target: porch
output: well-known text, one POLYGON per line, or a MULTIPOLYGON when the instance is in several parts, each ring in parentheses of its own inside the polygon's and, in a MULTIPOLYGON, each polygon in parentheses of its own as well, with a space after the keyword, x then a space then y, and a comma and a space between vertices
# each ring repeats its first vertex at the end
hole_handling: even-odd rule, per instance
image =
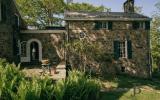
MULTIPOLYGON (((50 75, 48 76, 54 80, 65 79, 66 75, 66 73, 65 62, 60 62, 62 63, 57 64, 59 65, 51 66, 51 73, 50 74, 48 73, 46 74, 50 75), (55 71, 54 67, 55 69, 56 67, 56 73, 55 71)), ((35 65, 27 65, 22 68, 22 70, 25 74, 27 77, 31 77, 36 76, 34 77, 38 76, 41 76, 42 74, 42 70, 43 72, 41 65, 39 64, 35 65)))

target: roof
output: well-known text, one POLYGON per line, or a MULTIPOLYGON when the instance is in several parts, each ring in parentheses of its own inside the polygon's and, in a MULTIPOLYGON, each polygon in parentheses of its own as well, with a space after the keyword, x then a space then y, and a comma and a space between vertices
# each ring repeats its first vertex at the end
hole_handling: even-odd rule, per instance
POLYGON ((141 14, 135 13, 118 12, 84 12, 80 11, 82 12, 65 12, 65 18, 66 22, 68 20, 110 20, 117 21, 122 20, 126 21, 131 20, 150 20, 152 19, 148 17, 141 14))

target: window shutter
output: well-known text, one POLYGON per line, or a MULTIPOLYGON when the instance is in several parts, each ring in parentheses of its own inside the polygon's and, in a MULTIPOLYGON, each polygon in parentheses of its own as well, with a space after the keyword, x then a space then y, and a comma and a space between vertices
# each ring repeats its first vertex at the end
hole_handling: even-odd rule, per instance
POLYGON ((7 18, 6 13, 6 5, 3 3, 1 3, 1 11, 2 17, 2 21, 6 21, 6 16, 7 18))
POLYGON ((111 30, 112 30, 113 22, 109 21, 108 24, 108 29, 111 30))
POLYGON ((102 27, 102 23, 97 21, 95 23, 95 29, 98 30, 102 27))
POLYGON ((133 22, 132 25, 133 29, 137 30, 140 26, 139 22, 133 22))
POLYGON ((150 21, 145 21, 145 30, 150 30, 150 21))
POLYGON ((128 55, 128 59, 132 59, 132 44, 131 40, 128 40, 127 43, 127 47, 128 55))
POLYGON ((114 41, 114 59, 117 60, 118 60, 118 59, 120 56, 120 51, 119 48, 120 50, 119 45, 120 44, 119 41, 114 41))
POLYGON ((2 20, 2 15, 1 8, 2 8, 1 5, 2 6, 0 1, 0 20, 1 22, 2 20))

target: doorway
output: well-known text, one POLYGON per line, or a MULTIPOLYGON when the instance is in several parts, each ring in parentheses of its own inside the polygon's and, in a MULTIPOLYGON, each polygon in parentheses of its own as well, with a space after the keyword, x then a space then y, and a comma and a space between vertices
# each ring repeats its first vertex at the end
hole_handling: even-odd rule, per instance
POLYGON ((31 62, 38 62, 39 60, 39 46, 37 42, 33 41, 32 43, 31 41, 30 48, 30 56, 31 62))

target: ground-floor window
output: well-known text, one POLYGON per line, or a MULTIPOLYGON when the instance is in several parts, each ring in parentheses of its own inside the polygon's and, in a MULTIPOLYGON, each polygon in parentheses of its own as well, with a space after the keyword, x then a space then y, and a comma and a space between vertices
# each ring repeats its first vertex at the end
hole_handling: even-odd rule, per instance
POLYGON ((127 58, 127 41, 121 41, 123 42, 119 42, 119 54, 120 52, 119 56, 122 58, 127 58))
POLYGON ((24 42, 21 42, 21 55, 22 57, 26 57, 27 56, 26 53, 26 41, 22 41, 24 42))
POLYGON ((131 59, 132 57, 132 44, 130 40, 127 40, 123 41, 114 41, 114 57, 116 60, 120 58, 126 58, 131 59))

